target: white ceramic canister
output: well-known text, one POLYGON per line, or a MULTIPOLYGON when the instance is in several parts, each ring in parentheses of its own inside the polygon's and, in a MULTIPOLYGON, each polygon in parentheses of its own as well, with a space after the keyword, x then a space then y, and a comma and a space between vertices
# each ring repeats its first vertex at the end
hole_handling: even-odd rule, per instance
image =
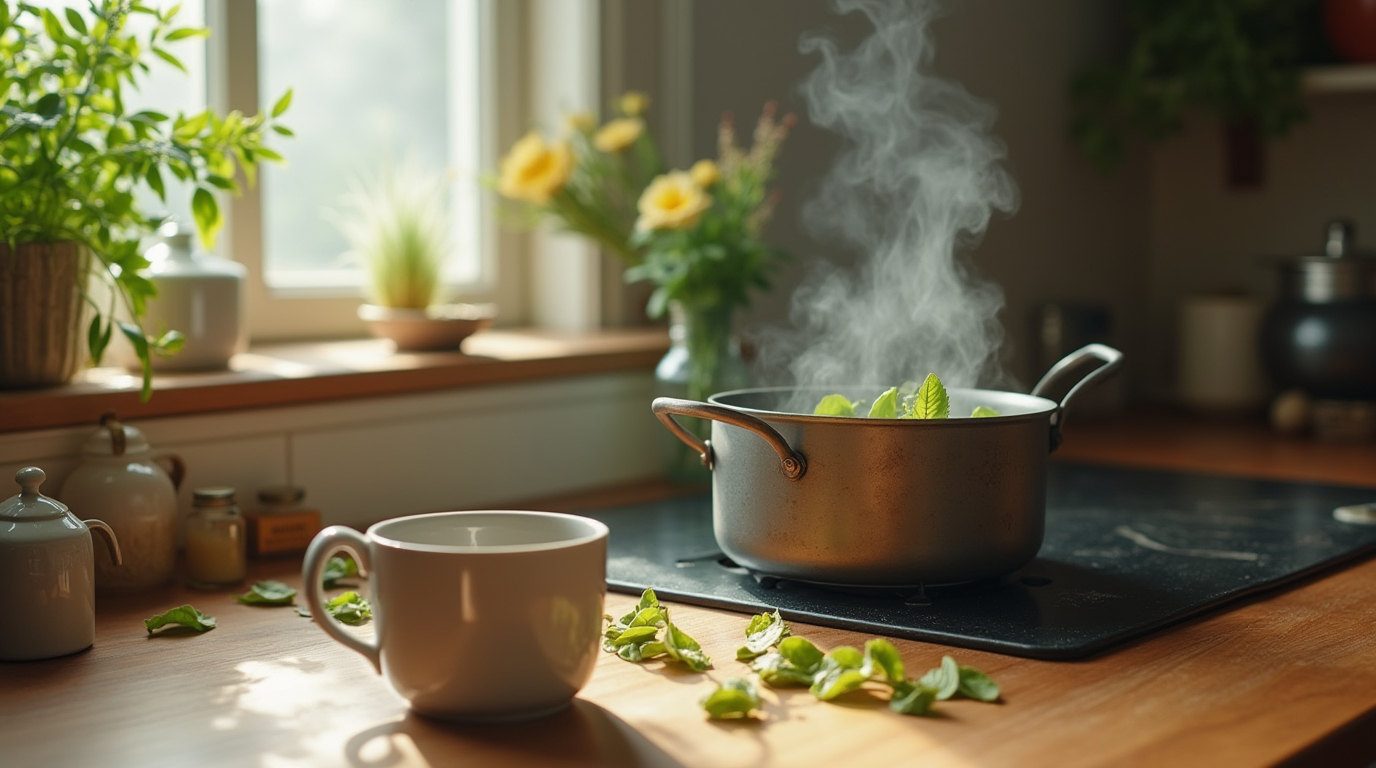
POLYGON ((81 521, 64 505, 38 492, 47 475, 39 467, 25 467, 15 474, 21 493, 0 503, 0 584, 5 585, 4 620, 0 622, 0 661, 23 661, 56 657, 81 651, 94 643, 94 595, 92 530, 102 534, 107 546, 101 549, 117 564, 120 560, 119 545, 110 527, 98 520, 81 521))
POLYGON ((1263 308, 1261 302, 1250 296, 1218 294, 1202 294, 1186 298, 1181 308, 1179 347, 1179 396, 1184 405, 1205 410, 1242 410, 1259 408, 1267 401, 1269 394, 1266 378, 1262 368, 1258 340, 1263 308))
POLYGON ((101 591, 129 592, 169 584, 172 578, 176 559, 177 490, 185 473, 184 463, 172 453, 154 453, 140 430, 122 424, 109 412, 102 419, 100 428, 84 443, 80 462, 63 483, 59 498, 83 519, 100 518, 119 532, 124 563, 119 568, 105 552, 96 552, 96 588, 101 591))
MULTIPOLYGON (((168 330, 181 331, 185 340, 181 351, 169 357, 153 356, 152 367, 158 371, 197 371, 226 369, 232 356, 247 349, 246 296, 246 268, 239 263, 200 252, 195 246, 191 232, 178 230, 174 224, 159 228, 159 241, 145 251, 150 279, 157 288, 157 296, 149 300, 143 325, 150 333, 159 334, 168 330)), ((121 344, 120 360, 128 370, 141 370, 141 365, 128 344, 121 344)))

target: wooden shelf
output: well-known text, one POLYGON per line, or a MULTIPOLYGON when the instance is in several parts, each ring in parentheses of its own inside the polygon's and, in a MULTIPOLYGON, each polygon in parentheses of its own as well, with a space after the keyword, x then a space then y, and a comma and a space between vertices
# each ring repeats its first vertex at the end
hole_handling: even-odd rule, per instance
POLYGON ((1355 93, 1376 92, 1376 64, 1349 64, 1305 68, 1302 73, 1302 90, 1307 93, 1315 94, 1334 93, 1355 93))

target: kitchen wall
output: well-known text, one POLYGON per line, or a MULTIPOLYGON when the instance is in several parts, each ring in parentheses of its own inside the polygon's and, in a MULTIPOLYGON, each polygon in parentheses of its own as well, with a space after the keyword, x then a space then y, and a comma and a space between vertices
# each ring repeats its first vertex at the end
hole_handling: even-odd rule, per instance
POLYGON ((1185 133, 1151 152, 1149 326, 1150 391, 1163 400, 1173 394, 1180 301, 1192 293, 1226 290, 1242 291, 1268 300, 1273 293, 1274 273, 1266 264, 1266 257, 1319 253, 1328 219, 1345 216, 1355 221, 1360 245, 1376 249, 1376 91, 1365 93, 1310 94, 1306 100, 1311 120, 1267 148, 1265 184, 1255 189, 1233 189, 1224 184, 1224 141, 1218 121, 1200 118, 1189 125, 1185 133))
MULTIPOLYGON (((994 130, 1008 146, 1008 163, 1022 191, 1021 209, 1011 218, 996 218, 971 259, 981 274, 1001 285, 1007 299, 1002 321, 1009 334, 1008 367, 1026 386, 1043 371, 1034 370, 1032 312, 1040 302, 1072 300, 1103 304, 1113 312, 1114 341, 1129 354, 1128 379, 1135 393, 1145 392, 1149 380, 1146 350, 1155 332, 1146 316, 1151 194, 1148 157, 1142 152, 1119 174, 1107 180, 1092 170, 1065 138, 1068 115, 1067 82, 1076 68, 1111 49, 1120 34, 1119 5, 1092 0, 966 0, 948 3, 948 14, 935 23, 937 73, 963 83, 970 92, 997 105, 999 114, 994 130)), ((778 99, 782 109, 807 114, 797 86, 818 60, 797 51, 800 34, 825 30, 847 41, 859 41, 870 28, 857 14, 839 18, 825 0, 696 0, 692 3, 693 103, 692 145, 696 157, 715 155, 715 122, 723 110, 733 111, 741 125, 751 124, 765 100, 778 99)), ((799 210, 828 168, 839 145, 836 138, 802 120, 779 160, 779 185, 785 196, 771 232, 780 244, 799 258, 783 272, 775 290, 759 299, 746 324, 758 326, 787 322, 789 296, 809 259, 853 260, 854 256, 820 246, 804 234, 799 210)))
MULTIPOLYGON (((653 395, 649 372, 580 376, 529 383, 302 406, 134 421, 157 452, 170 451, 184 458, 188 473, 180 492, 179 509, 189 511, 193 487, 227 484, 238 489, 241 506, 252 506, 257 488, 291 482, 307 489, 306 504, 323 511, 325 523, 361 525, 404 514, 510 505, 542 497, 607 487, 654 477, 661 471, 660 452, 667 434, 645 407, 653 395)), ((60 499, 61 484, 77 462, 81 446, 96 426, 0 434, 0 476, 7 483, 22 466, 37 465, 49 473, 42 492, 60 499)), ((98 516, 96 511, 76 509, 78 516, 98 516)))

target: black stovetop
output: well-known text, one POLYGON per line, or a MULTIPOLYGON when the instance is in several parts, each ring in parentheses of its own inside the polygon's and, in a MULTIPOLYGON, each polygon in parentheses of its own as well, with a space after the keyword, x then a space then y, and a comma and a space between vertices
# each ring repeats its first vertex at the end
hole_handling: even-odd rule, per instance
POLYGON ((1376 501, 1376 490, 1057 463, 1049 468, 1046 537, 1037 559, 999 582, 956 587, 845 592, 748 573, 720 555, 711 531, 711 496, 701 495, 589 513, 609 525, 608 582, 612 590, 635 593, 652 586, 662 598, 750 613, 778 608, 790 620, 1035 658, 1072 659, 1091 654, 1258 591, 1267 589, 1376 551, 1376 526, 1338 522, 1332 515, 1335 507, 1376 501))

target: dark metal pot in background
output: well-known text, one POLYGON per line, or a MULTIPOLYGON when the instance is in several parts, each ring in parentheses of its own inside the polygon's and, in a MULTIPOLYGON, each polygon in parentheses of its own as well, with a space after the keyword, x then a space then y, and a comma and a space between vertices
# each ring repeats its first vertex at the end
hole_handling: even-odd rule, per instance
POLYGON ((1354 250, 1355 231, 1348 221, 1329 222, 1324 254, 1281 260, 1277 299, 1262 320, 1261 353, 1264 365, 1276 385, 1283 389, 1298 388, 1315 398, 1346 400, 1376 400, 1376 257, 1354 250))
MULTIPOLYGON (((1046 456, 1058 445, 1065 411, 1077 392, 1120 367, 1120 352, 1094 343, 1060 360, 1029 394, 976 389, 950 389, 951 413, 969 414, 976 405, 991 406, 1003 416, 933 420, 848 418, 791 413, 778 410, 796 391, 790 388, 762 388, 715 394, 706 402, 656 398, 653 409, 668 429, 700 453, 713 475, 714 533, 724 553, 741 565, 773 576, 818 583, 867 586, 896 586, 950 584, 994 578, 1015 570, 1034 558, 1044 537, 1046 456), (675 415, 712 419, 711 441, 704 441, 673 420, 675 415), (1037 395, 1082 375, 1059 404, 1037 395)), ((847 397, 876 397, 883 388, 837 387, 847 397)), ((813 402, 831 392, 818 390, 813 402)))

